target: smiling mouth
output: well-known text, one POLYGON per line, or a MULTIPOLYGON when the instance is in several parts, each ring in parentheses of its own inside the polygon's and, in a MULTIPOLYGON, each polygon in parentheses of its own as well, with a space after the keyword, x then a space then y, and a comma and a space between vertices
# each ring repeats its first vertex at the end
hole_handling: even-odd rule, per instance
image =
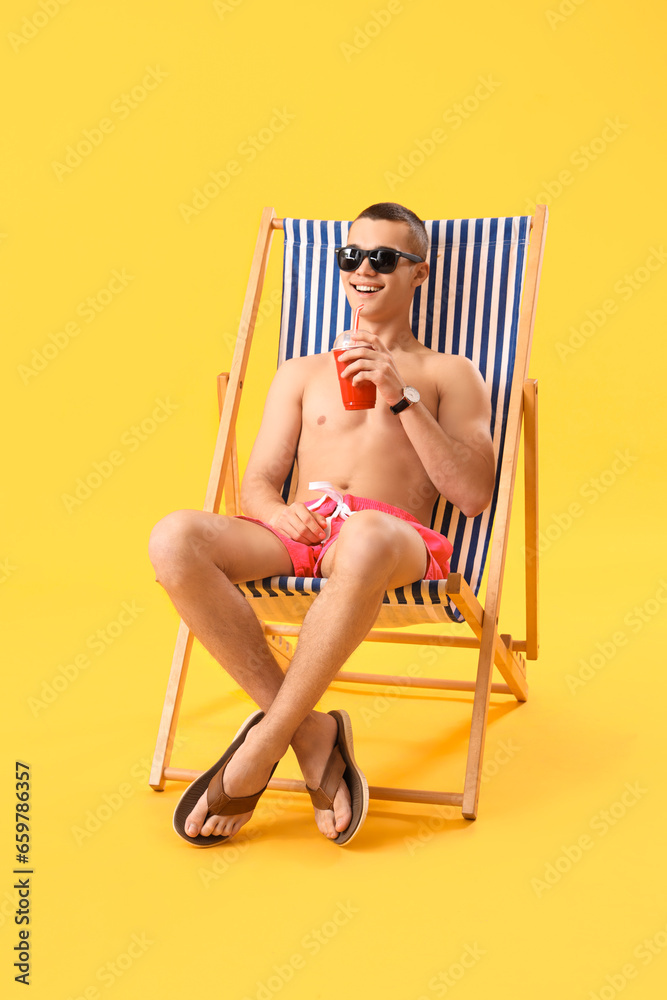
POLYGON ((364 284, 353 284, 353 286, 357 292, 362 293, 375 293, 379 291, 384 286, 372 286, 364 284))

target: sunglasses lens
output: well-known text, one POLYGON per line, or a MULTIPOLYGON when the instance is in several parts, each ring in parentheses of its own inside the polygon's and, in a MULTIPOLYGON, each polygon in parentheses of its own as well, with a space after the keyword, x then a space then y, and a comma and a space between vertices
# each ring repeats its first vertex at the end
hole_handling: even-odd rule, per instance
POLYGON ((361 251, 355 248, 343 248, 338 251, 338 263, 341 270, 346 271, 352 271, 356 269, 361 262, 361 251))
POLYGON ((338 250, 337 255, 338 265, 342 271, 353 271, 359 268, 364 258, 368 256, 369 263, 376 272, 384 274, 392 273, 396 268, 400 255, 396 250, 389 248, 380 248, 367 252, 354 247, 345 247, 338 250))
POLYGON ((372 266, 377 272, 385 274, 393 272, 395 270, 399 257, 396 251, 386 248, 379 248, 371 253, 369 259, 372 266))

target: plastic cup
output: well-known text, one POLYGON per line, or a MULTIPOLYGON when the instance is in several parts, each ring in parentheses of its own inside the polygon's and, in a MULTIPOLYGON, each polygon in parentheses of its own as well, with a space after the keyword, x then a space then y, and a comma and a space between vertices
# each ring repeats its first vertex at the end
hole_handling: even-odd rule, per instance
POLYGON ((333 352, 336 365, 343 404, 346 410, 361 410, 374 408, 376 404, 376 387, 374 383, 369 381, 364 381, 357 385, 353 385, 350 378, 342 378, 341 374, 348 364, 340 361, 340 356, 348 349, 350 345, 342 348, 334 348, 333 352))
POLYGON ((353 346, 362 346, 353 343, 354 337, 358 329, 359 317, 364 305, 360 305, 355 308, 353 320, 353 329, 339 336, 336 340, 333 351, 343 404, 346 410, 358 410, 374 408, 376 404, 376 387, 374 383, 369 381, 363 381, 357 385, 353 385, 350 378, 342 378, 341 373, 348 365, 340 361, 340 355, 353 346))

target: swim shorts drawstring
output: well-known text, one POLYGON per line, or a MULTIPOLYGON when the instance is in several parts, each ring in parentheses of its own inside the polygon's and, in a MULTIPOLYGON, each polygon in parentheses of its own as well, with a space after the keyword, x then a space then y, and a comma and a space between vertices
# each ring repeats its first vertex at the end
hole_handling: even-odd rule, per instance
POLYGON ((312 504, 307 505, 309 510, 317 510, 328 498, 337 504, 332 513, 326 517, 327 527, 324 541, 330 537, 331 531, 331 524, 334 519, 339 517, 343 520, 348 519, 354 513, 345 502, 342 494, 334 488, 332 484, 326 481, 309 482, 309 490, 323 491, 323 495, 319 500, 312 504))

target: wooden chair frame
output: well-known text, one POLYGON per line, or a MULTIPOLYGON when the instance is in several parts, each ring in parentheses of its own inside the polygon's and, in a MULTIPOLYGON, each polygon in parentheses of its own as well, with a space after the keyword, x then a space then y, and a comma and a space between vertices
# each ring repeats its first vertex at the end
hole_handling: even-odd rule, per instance
MULTIPOLYGON (((539 204, 532 219, 530 248, 525 274, 504 451, 499 474, 499 488, 490 555, 484 608, 460 573, 450 573, 445 591, 472 631, 473 637, 371 630, 366 641, 472 648, 479 651, 476 681, 468 681, 357 673, 341 670, 334 679, 352 682, 474 692, 464 791, 444 792, 370 786, 371 798, 460 806, 465 818, 476 819, 491 693, 512 694, 520 703, 527 699, 528 690, 524 657, 533 661, 538 655, 538 532, 537 381, 527 377, 548 218, 547 206, 539 204), (524 430, 526 639, 516 639, 497 630, 522 425, 524 430), (493 665, 497 667, 505 683, 493 683, 493 665)), ((263 212, 230 373, 218 376, 219 428, 203 510, 218 512, 224 492, 227 514, 240 513, 239 482, 235 429, 273 232, 284 228, 272 207, 263 212)), ((202 772, 169 766, 194 637, 183 621, 179 627, 149 782, 156 791, 164 790, 166 780, 191 781, 202 772)), ((264 633, 279 663, 286 668, 293 653, 288 637, 298 637, 300 625, 262 623, 264 633)), ((283 791, 305 791, 305 782, 273 778, 268 788, 283 791)))

